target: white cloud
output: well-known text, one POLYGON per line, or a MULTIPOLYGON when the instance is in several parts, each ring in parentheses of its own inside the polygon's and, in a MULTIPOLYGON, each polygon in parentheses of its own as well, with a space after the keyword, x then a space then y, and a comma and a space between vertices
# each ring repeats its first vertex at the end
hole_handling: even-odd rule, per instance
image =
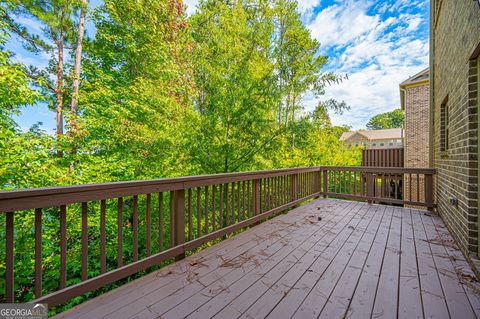
MULTIPOLYGON (((332 55, 328 67, 330 71, 339 74, 348 74, 349 78, 338 85, 334 85, 328 88, 326 96, 321 98, 332 98, 345 101, 352 109, 343 115, 331 114, 333 123, 337 125, 350 125, 354 128, 363 128, 369 118, 377 114, 392 110, 399 107, 399 84, 410 76, 428 66, 428 36, 424 36, 419 33, 419 29, 424 22, 421 15, 409 13, 413 3, 419 5, 418 1, 412 1, 400 0, 393 3, 394 8, 374 3, 372 8, 372 3, 367 0, 361 0, 354 2, 337 3, 326 8, 317 15, 308 26, 314 37, 322 43, 322 48, 332 55), (392 10, 396 10, 394 15, 381 13, 392 10)), ((310 109, 315 102, 308 101, 305 108, 310 109)))
POLYGON ((379 16, 370 16, 365 13, 363 5, 356 5, 349 3, 350 4, 337 5, 333 5, 321 11, 316 17, 312 23, 308 26, 312 33, 312 36, 316 38, 324 47, 328 47, 332 45, 344 45, 373 29, 379 22, 379 16))
POLYGON ((301 14, 304 14, 311 11, 320 4, 321 1, 319 0, 298 0, 298 9, 301 14))

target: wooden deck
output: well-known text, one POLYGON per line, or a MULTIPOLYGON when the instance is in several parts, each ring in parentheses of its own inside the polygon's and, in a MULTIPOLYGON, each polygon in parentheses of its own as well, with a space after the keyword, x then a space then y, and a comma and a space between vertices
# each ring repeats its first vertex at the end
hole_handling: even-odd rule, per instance
POLYGON ((438 216, 419 210, 330 199, 318 199, 275 218, 185 259, 94 299, 58 316, 68 318, 301 318, 473 318, 480 316, 480 290, 464 257, 456 248, 442 221, 438 216))

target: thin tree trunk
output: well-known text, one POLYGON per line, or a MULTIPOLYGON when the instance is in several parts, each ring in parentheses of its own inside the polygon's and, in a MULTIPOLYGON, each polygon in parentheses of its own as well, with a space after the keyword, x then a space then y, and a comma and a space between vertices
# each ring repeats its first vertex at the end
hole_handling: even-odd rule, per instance
POLYGON ((71 110, 73 117, 72 128, 75 132, 76 126, 75 118, 78 113, 78 96, 80 81, 81 64, 82 54, 82 45, 85 29, 85 19, 87 11, 88 1, 86 0, 82 0, 82 7, 79 20, 77 43, 75 55, 74 72, 73 82, 72 87, 72 93, 71 110))
MULTIPOLYGON (((60 31, 59 38, 55 40, 57 47, 58 54, 57 73, 56 89, 55 90, 57 102, 56 118, 57 130, 56 135, 57 133, 57 140, 63 136, 63 101, 64 71, 64 36, 63 31, 60 31)), ((59 157, 63 156, 63 152, 58 149, 57 154, 59 157)), ((53 31, 52 33, 55 37, 53 31)))

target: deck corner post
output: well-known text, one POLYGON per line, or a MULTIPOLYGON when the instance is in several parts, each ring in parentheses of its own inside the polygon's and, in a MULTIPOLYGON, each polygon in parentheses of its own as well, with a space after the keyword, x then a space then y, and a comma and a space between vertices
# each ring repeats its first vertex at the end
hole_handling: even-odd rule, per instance
MULTIPOLYGON (((185 243, 185 189, 180 189, 175 192, 175 246, 181 245, 185 243)), ((177 261, 185 258, 185 253, 183 252, 175 257, 176 262, 177 261)))
POLYGON ((425 201, 428 206, 427 208, 429 211, 433 211, 434 202, 433 195, 434 186, 433 175, 431 174, 425 174, 425 201))

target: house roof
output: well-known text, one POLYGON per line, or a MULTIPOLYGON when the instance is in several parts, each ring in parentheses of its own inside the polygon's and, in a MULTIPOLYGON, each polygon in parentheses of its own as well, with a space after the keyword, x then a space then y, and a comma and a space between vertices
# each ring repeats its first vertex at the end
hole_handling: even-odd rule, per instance
POLYGON ((403 138, 404 134, 404 130, 401 128, 392 128, 394 129, 371 130, 361 130, 355 131, 345 132, 341 135, 340 140, 346 140, 353 136, 353 135, 358 134, 365 136, 368 140, 389 139, 396 139, 403 138))
POLYGON ((427 68, 410 77, 406 80, 401 83, 400 86, 403 87, 412 84, 429 80, 429 68, 427 68))
POLYGON ((429 79, 429 68, 427 68, 410 77, 399 85, 400 89, 400 95, 401 109, 405 111, 405 89, 406 87, 418 84, 422 84, 423 82, 428 83, 429 79))

